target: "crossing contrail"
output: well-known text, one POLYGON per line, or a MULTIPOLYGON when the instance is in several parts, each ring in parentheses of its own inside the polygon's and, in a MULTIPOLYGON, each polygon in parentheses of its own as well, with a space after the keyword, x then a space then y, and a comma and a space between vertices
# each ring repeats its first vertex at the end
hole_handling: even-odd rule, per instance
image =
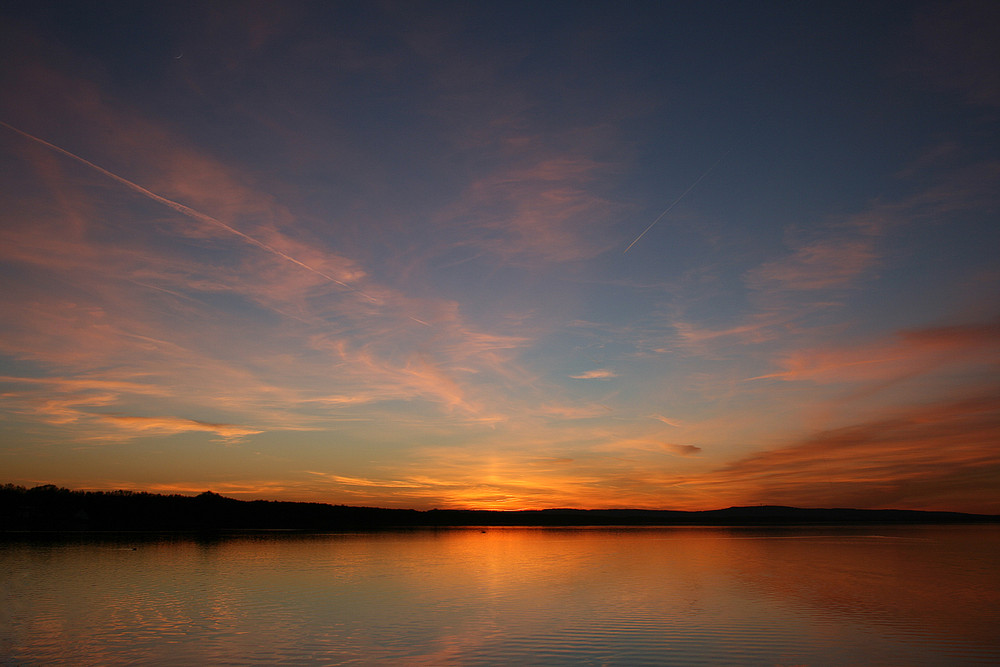
POLYGON ((675 200, 673 202, 636 237, 623 252, 623 254, 627 253, 646 233, 664 217, 714 169, 722 160, 726 154, 724 154, 714 163, 675 200))
POLYGON ((218 227, 269 253, 294 264, 350 291, 356 292, 373 302, 378 300, 354 287, 304 263, 274 247, 247 234, 211 216, 157 194, 125 178, 115 174, 84 158, 0 120, 1 125, 25 137, 87 166, 123 185, 131 190, 166 206, 192 219, 218 227))

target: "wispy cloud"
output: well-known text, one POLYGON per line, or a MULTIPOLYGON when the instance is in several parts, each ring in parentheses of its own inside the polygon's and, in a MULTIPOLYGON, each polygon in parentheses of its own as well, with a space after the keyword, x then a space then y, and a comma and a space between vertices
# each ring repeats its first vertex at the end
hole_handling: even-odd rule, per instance
POLYGON ((610 171, 610 167, 585 156, 540 154, 534 140, 527 140, 524 145, 532 149, 513 161, 527 160, 526 166, 516 164, 483 177, 471 185, 446 217, 461 242, 486 251, 503 260, 518 263, 563 262, 591 258, 606 248, 601 227, 615 207, 610 201, 597 195, 591 185, 602 172, 610 171))
POLYGON ((259 248, 346 289, 357 292, 368 299, 375 300, 363 292, 292 256, 281 250, 239 230, 225 222, 180 203, 159 195, 125 178, 111 172, 77 155, 4 122, 0 120, 0 125, 46 147, 81 163, 139 194, 170 208, 183 215, 205 224, 215 226, 259 248))
POLYGON ((1000 437, 1000 403, 995 394, 910 407, 873 421, 820 433, 788 447, 768 450, 748 456, 711 474, 684 480, 684 485, 703 493, 715 493, 727 503, 822 506, 888 507, 1000 512, 1000 502, 994 492, 1000 482, 1000 454, 995 445, 1000 437))
POLYGON ((241 439, 246 436, 262 433, 262 430, 234 424, 216 423, 173 417, 146 417, 130 415, 110 414, 91 414, 90 416, 125 430, 136 431, 145 434, 167 435, 175 433, 194 431, 201 431, 213 433, 229 441, 241 439))
POLYGON ((685 457, 698 455, 702 451, 702 447, 686 444, 679 444, 671 442, 665 442, 659 439, 646 437, 629 437, 625 438, 610 438, 591 447, 591 451, 623 453, 632 454, 642 452, 657 454, 665 452, 672 455, 685 457))
POLYGON ((1000 171, 991 161, 964 163, 959 167, 935 162, 900 174, 906 192, 893 199, 884 198, 853 214, 831 219, 821 224, 786 226, 783 249, 764 261, 755 261, 739 274, 739 283, 716 276, 707 286, 680 284, 668 320, 677 335, 675 343, 663 346, 710 358, 734 354, 734 346, 762 345, 770 348, 795 347, 833 336, 841 337, 845 328, 853 325, 846 315, 856 303, 871 297, 873 285, 878 285, 884 271, 903 262, 902 240, 909 234, 942 226, 970 211, 995 208, 1000 171), (702 311, 703 302, 724 298, 731 304, 729 316, 719 321, 718 309, 709 309, 715 317, 709 322, 687 314, 702 311))
POLYGON ((800 245, 786 258, 766 263, 748 272, 747 279, 749 286, 755 289, 810 290, 822 290, 847 286, 877 263, 878 256, 871 238, 826 239, 800 245))
POLYGON ((173 416, 140 416, 113 411, 128 404, 138 396, 145 400, 170 398, 171 393, 154 384, 83 376, 72 378, 30 378, 6 376, 0 378, 0 385, 9 385, 0 395, 0 402, 9 414, 28 416, 40 421, 72 432, 75 439, 94 443, 119 441, 136 436, 165 435, 187 432, 211 432, 227 442, 236 442, 246 436, 262 433, 262 429, 227 423, 220 423, 173 416))
POLYGON ((750 379, 779 379, 789 381, 835 382, 884 381, 913 377, 943 366, 958 364, 990 365, 1000 362, 1000 321, 973 323, 901 331, 889 338, 855 346, 836 346, 791 352, 778 359, 781 371, 750 379))
MULTIPOLYGON (((24 315, 2 338, 6 353, 44 363, 71 363, 76 372, 93 373, 100 367, 123 367, 172 386, 172 401, 220 405, 253 412, 266 424, 284 423, 275 399, 281 395, 297 405, 356 409, 390 401, 429 400, 451 414, 461 414, 475 423, 494 423, 504 418, 495 408, 512 409, 511 401, 491 398, 487 376, 506 386, 526 386, 533 378, 515 362, 516 351, 530 342, 522 326, 517 334, 492 331, 469 324, 454 301, 412 296, 374 280, 361 264, 304 239, 301 225, 291 234, 286 226, 296 215, 271 198, 245 186, 247 176, 193 148, 161 127, 107 104, 93 86, 43 71, 34 85, 52 95, 56 89, 74 99, 83 121, 117 128, 104 153, 141 155, 153 148, 157 159, 135 165, 151 188, 143 187, 69 151, 15 128, 20 135, 132 192, 164 206, 163 224, 136 232, 123 225, 129 211, 114 196, 101 203, 88 198, 72 173, 52 167, 51 156, 33 154, 50 187, 72 216, 45 211, 7 227, 4 259, 29 266, 39 286, 52 275, 71 277, 86 291, 73 300, 27 282, 7 293, 8 306, 24 315), (224 343, 218 338, 235 323, 215 308, 218 301, 249 301, 251 309, 277 314, 280 320, 256 324, 260 335, 238 334, 224 343), (286 342, 289 353, 265 360, 261 336, 286 342), (184 246, 188 238, 206 252, 206 262, 196 260, 184 246), (337 369, 334 376, 323 373, 322 363, 337 369), (76 225, 75 234, 64 234, 65 223, 76 225), (229 220, 238 220, 251 231, 238 230, 229 220), (222 389, 225 377, 241 379, 222 389), (226 237, 246 244, 243 249, 231 245, 226 237), (366 298, 346 300, 338 291, 366 298)), ((556 180, 568 166, 550 163, 537 173, 556 180)))
POLYGON ((618 377, 618 373, 609 369, 595 369, 578 374, 570 375, 571 378, 578 379, 610 379, 618 377))
MULTIPOLYGON (((754 452, 795 476, 790 451, 818 439, 836 448, 848 432, 875 443, 878 425, 899 430, 910 405, 943 405, 949 396, 985 394, 1000 363, 994 292, 1000 281, 992 255, 1000 166, 980 136, 989 82, 974 54, 985 27, 957 46, 944 43, 969 26, 970 6, 921 9, 906 47, 935 57, 911 62, 923 82, 960 94, 935 98, 941 116, 878 138, 860 120, 865 99, 837 100, 799 129, 816 134, 793 146, 785 129, 731 123, 711 86, 731 79, 713 70, 728 57, 693 60, 699 75, 667 81, 658 63, 676 61, 671 40, 653 42, 664 58, 626 60, 632 31, 655 37, 631 18, 609 32, 585 14, 566 22, 525 15, 376 4, 361 14, 320 2, 246 12, 235 5, 189 8, 169 17, 140 59, 118 60, 133 46, 95 50, 41 16, 7 29, 14 55, 0 72, 0 153, 4 218, 0 228, 0 415, 16 443, 0 448, 2 463, 33 477, 47 464, 57 471, 91 460, 82 481, 140 479, 148 488, 214 490, 404 506, 704 506, 763 495, 748 481, 754 452), (664 186, 688 187, 699 173, 697 206, 685 207, 685 224, 651 229, 623 259, 621 249, 654 219, 635 224, 637 211, 664 211, 664 186), (729 132, 746 136, 713 173, 683 171, 717 151, 729 132), (232 458, 197 469, 190 460, 193 443, 232 458), (687 98, 721 112, 693 116, 682 108, 687 98), (858 131, 844 142, 822 132, 858 131), (821 113, 843 119, 833 129, 821 113)), ((885 92, 874 112, 910 117, 912 94, 872 79, 857 87, 885 92)), ((814 104, 776 74, 773 89, 814 104)), ((802 477, 819 479, 819 444, 802 477)))

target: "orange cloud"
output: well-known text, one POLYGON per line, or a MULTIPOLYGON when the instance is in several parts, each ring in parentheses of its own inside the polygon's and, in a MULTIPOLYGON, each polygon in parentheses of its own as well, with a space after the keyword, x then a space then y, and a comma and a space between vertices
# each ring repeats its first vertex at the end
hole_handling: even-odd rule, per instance
POLYGON ((262 433, 262 430, 233 424, 207 422, 175 417, 145 417, 115 414, 91 414, 91 416, 122 429, 136 431, 146 434, 166 435, 194 431, 201 431, 214 433, 226 440, 231 441, 240 439, 246 436, 262 433))
POLYGON ((600 417, 605 417, 612 413, 614 409, 602 404, 574 402, 572 403, 547 403, 539 405, 531 406, 527 410, 529 414, 536 415, 540 417, 561 420, 577 420, 592 419, 600 417))
POLYGON ((860 346, 819 348, 792 352, 777 361, 784 370, 750 379, 779 379, 788 381, 841 382, 900 379, 925 373, 939 367, 957 364, 987 365, 1000 362, 1000 321, 947 326, 901 331, 891 338, 860 346))
POLYGON ((714 472, 681 481, 683 489, 728 504, 777 504, 803 506, 932 509, 1000 513, 1000 419, 1000 391, 989 395, 911 407, 875 421, 822 432, 795 445, 753 454, 714 472))
POLYGON ((615 371, 608 369, 596 369, 594 370, 588 371, 578 374, 570 375, 571 378, 578 379, 611 379, 619 376, 615 371))

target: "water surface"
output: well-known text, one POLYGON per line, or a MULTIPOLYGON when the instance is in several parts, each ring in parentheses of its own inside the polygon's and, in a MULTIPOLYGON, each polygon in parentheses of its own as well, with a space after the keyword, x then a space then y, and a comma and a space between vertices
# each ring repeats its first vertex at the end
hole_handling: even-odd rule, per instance
POLYGON ((341 664, 483 665, 490 664, 581 665, 951 665, 1000 663, 1000 526, 948 526, 944 527, 784 528, 487 528, 314 535, 267 533, 200 539, 183 536, 81 536, 58 539, 7 538, 0 542, 0 581, 4 597, 0 619, 0 657, 4 664, 341 664))

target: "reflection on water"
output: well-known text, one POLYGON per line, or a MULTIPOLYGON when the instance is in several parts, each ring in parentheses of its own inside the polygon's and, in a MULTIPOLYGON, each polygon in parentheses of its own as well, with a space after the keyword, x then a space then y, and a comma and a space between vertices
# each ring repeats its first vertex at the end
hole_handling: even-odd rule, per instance
POLYGON ((572 664, 951 665, 1000 663, 1000 573, 1000 526, 737 529, 716 528, 540 529, 495 528, 324 535, 258 534, 203 541, 174 536, 0 541, 0 579, 4 596, 0 619, 0 659, 5 664, 213 663, 370 664, 572 664))

